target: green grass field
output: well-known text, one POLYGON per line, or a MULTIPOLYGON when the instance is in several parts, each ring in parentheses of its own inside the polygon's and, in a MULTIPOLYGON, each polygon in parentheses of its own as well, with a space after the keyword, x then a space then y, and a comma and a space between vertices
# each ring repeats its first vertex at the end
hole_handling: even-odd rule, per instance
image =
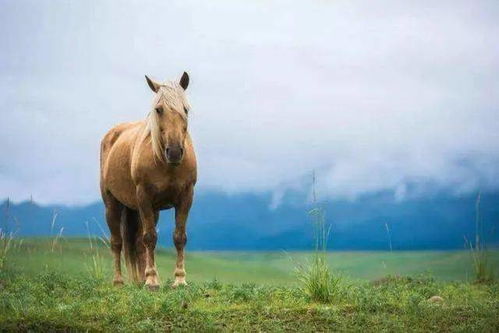
MULTIPOLYGON (((443 252, 428 251, 408 252, 335 252, 327 255, 332 270, 343 277, 333 301, 324 304, 311 301, 300 287, 295 271, 296 267, 310 260, 311 252, 189 252, 186 259, 188 288, 170 289, 175 256, 173 251, 164 249, 158 251, 157 262, 163 286, 158 292, 151 292, 140 286, 129 284, 122 288, 112 287, 111 257, 107 248, 100 242, 94 242, 92 249, 86 239, 64 239, 52 246, 53 239, 30 239, 21 244, 16 240, 0 273, 0 331, 166 331, 428 331, 499 332, 499 283, 474 284, 470 254, 465 251, 443 252), (444 301, 433 303, 428 299, 437 294, 444 301)), ((491 264, 499 268, 499 252, 491 252, 491 264)))
MULTIPOLYGON (((328 254, 329 264, 335 271, 351 279, 375 280, 390 275, 412 276, 422 274, 426 274, 443 281, 473 281, 473 271, 469 251, 418 251, 396 252, 332 252, 328 254)), ((216 279, 225 283, 248 283, 290 285, 296 284, 295 267, 306 262, 311 256, 310 252, 191 252, 187 250, 186 266, 189 281, 204 282, 216 279)), ((44 239, 24 240, 21 248, 10 255, 11 269, 18 269, 23 272, 36 273, 48 266, 51 270, 73 274, 86 274, 97 250, 102 260, 102 269, 107 276, 112 276, 111 253, 100 241, 94 241, 93 245, 95 249, 91 249, 88 239, 59 240, 52 252, 52 240, 44 239)), ((162 279, 170 278, 174 268, 175 250, 159 248, 157 252, 157 265, 162 279)), ((499 267, 499 251, 493 251, 491 257, 492 265, 499 267)))

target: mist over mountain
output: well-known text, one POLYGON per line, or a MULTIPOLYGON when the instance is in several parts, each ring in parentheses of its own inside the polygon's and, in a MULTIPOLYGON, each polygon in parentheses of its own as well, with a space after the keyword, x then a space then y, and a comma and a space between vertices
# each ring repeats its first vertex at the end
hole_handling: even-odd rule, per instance
MULTIPOLYGON (((318 202, 319 206, 325 209, 327 222, 331 225, 329 248, 337 250, 389 250, 389 236, 394 250, 431 249, 464 249, 464 238, 474 240, 476 211, 476 195, 457 196, 441 194, 401 201, 394 200, 393 195, 381 193, 360 198, 354 201, 340 200, 318 202)), ((290 192, 282 197, 278 206, 274 208, 272 194, 244 194, 230 195, 218 192, 204 191, 196 195, 188 224, 188 250, 305 250, 313 248, 313 231, 310 217, 308 213, 312 206, 306 199, 306 195, 298 192, 290 192)), ((20 237, 44 236, 55 235, 63 228, 62 234, 66 237, 109 234, 104 217, 104 208, 101 202, 83 206, 41 205, 27 201, 16 204, 5 200, 1 205, 0 227, 20 237)), ((480 216, 484 237, 489 246, 498 246, 499 239, 499 192, 482 193, 480 204, 480 216)), ((159 246, 172 247, 171 235, 173 228, 173 210, 161 212, 159 227, 159 246)))
POLYGON ((353 199, 385 191, 411 195, 408 184, 430 184, 454 194, 476 193, 478 189, 499 192, 499 93, 499 4, 498 0, 384 1, 213 1, 121 2, 118 11, 114 0, 66 2, 42 1, 3 1, 0 16, 0 95, 2 118, 0 125, 0 199, 8 196, 18 202, 33 195, 40 204, 87 204, 99 199, 99 142, 107 131, 118 123, 144 119, 149 111, 153 95, 144 78, 144 73, 160 81, 177 79, 187 70, 191 79, 187 92, 190 103, 189 130, 193 138, 199 165, 198 189, 236 194, 273 192, 296 189, 296 180, 317 169, 320 192, 332 199, 353 199))

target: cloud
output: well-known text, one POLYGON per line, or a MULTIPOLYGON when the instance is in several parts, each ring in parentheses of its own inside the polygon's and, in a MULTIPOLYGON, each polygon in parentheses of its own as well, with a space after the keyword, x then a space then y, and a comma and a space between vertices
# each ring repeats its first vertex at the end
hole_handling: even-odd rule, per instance
POLYGON ((235 192, 273 192, 276 206, 286 190, 306 187, 312 170, 317 170, 321 195, 353 199, 372 192, 391 191, 399 201, 409 195, 420 195, 433 188, 459 193, 483 189, 498 190, 499 158, 499 37, 499 6, 496 1, 444 1, 440 2, 356 1, 243 2, 156 1, 117 3, 110 1, 57 3, 46 1, 1 3, 0 20, 2 52, 0 56, 0 141, 0 196, 21 200, 32 195, 39 202, 85 203, 98 199, 98 154, 100 137, 114 124, 144 118, 152 97, 143 78, 144 73, 158 79, 178 77, 185 69, 191 73, 190 98, 193 108, 190 126, 199 159, 199 188, 235 192))

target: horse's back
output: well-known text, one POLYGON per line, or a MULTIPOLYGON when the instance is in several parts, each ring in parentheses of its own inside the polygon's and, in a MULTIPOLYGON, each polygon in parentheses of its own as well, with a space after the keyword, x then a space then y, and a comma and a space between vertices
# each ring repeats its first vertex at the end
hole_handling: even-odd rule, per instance
POLYGON ((134 139, 131 132, 139 126, 139 122, 131 122, 127 123, 122 123, 117 125, 109 130, 103 138, 101 142, 101 172, 104 165, 106 164, 109 153, 115 144, 120 138, 123 139, 126 137, 129 139, 125 141, 131 141, 131 139, 134 139))

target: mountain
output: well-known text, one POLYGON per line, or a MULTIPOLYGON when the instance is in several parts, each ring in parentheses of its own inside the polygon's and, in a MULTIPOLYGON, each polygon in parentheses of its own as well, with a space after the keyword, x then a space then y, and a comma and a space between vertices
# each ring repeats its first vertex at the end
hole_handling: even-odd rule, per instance
MULTIPOLYGON (((463 249, 465 237, 470 240, 474 240, 476 209, 476 197, 471 195, 464 196, 438 195, 396 202, 391 195, 379 194, 361 198, 355 201, 336 200, 318 203, 326 211, 326 222, 331 225, 329 245, 330 249, 349 250, 387 250, 391 241, 394 250, 437 249, 463 249)), ((245 194, 231 195, 215 192, 202 192, 197 194, 190 215, 188 226, 188 249, 195 250, 301 250, 311 249, 314 243, 311 219, 308 213, 312 206, 306 202, 304 195, 293 193, 285 196, 278 208, 271 208, 271 194, 245 194)), ((63 226, 63 236, 85 236, 89 233, 97 235, 108 232, 104 217, 104 208, 101 202, 79 207, 58 205, 41 206, 33 202, 12 203, 5 200, 2 204, 0 224, 3 230, 15 231, 18 236, 44 236, 57 234, 63 226)), ((499 245, 499 192, 482 194, 480 205, 480 217, 485 240, 492 246, 499 245)), ((159 227, 159 241, 161 246, 172 247, 173 210, 161 212, 159 227)))

